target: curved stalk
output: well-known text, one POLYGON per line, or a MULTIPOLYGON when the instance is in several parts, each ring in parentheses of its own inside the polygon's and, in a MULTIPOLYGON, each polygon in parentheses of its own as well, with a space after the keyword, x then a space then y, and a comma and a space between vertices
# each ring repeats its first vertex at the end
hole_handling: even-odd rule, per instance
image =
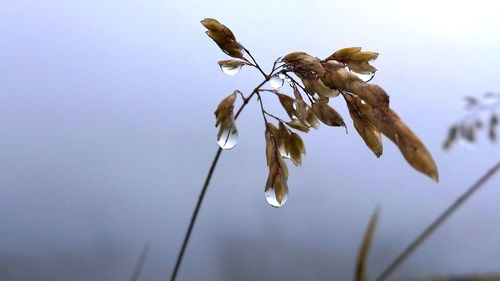
POLYGON ((500 170, 500 161, 499 161, 471 186, 437 218, 412 242, 406 247, 404 251, 393 260, 390 264, 374 281, 380 281, 384 280, 397 268, 405 261, 408 256, 409 256, 441 225, 466 201, 488 181, 493 176, 500 170))
MULTIPOLYGON (((178 254, 174 268, 172 272, 170 280, 175 281, 177 275, 185 253, 195 223, 203 201, 206 192, 222 152, 222 148, 219 147, 212 161, 207 175, 194 210, 187 230, 182 243, 181 248, 178 254)), ((274 66, 269 75, 266 75, 257 63, 253 57, 247 49, 244 49, 249 55, 251 57, 255 64, 254 66, 264 75, 264 79, 252 92, 249 96, 243 99, 243 103, 237 111, 235 115, 236 120, 252 97, 258 93, 260 89, 270 78, 275 70, 274 66)))

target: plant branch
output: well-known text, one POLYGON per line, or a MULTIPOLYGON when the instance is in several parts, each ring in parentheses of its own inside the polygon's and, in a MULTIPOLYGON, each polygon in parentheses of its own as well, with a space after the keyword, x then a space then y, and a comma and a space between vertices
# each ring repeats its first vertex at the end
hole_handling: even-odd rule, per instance
POLYGON ((266 117, 267 112, 265 110, 263 106, 262 98, 261 97, 259 93, 257 93, 258 99, 260 106, 261 112, 266 126, 266 128, 268 123, 269 123, 266 117))
MULTIPOLYGON (((187 230, 179 252, 176 261, 174 268, 172 272, 170 280, 175 281, 178 272, 181 264, 195 223, 204 198, 206 192, 216 167, 219 159, 223 149, 219 147, 211 163, 208 173, 206 177, 200 193, 187 230)), ((242 111, 254 95, 258 94, 261 87, 270 79, 272 72, 268 75, 262 72, 262 70, 257 64, 254 59, 256 67, 260 70, 264 77, 264 79, 252 92, 247 98, 243 97, 243 102, 237 111, 235 115, 236 120, 242 111)), ((245 49, 246 52, 253 58, 247 50, 245 49)))
POLYGON ((270 113, 265 110, 263 112, 268 116, 274 119, 279 122, 283 123, 287 123, 286 121, 281 118, 278 117, 270 113))
MULTIPOLYGON (((267 78, 267 76, 257 62, 252 55, 249 50, 242 46, 243 50, 249 55, 253 62, 256 68, 260 71, 263 76, 267 78)), ((273 65, 273 71, 272 69, 271 74, 274 70, 274 66, 273 65)))
POLYGON ((380 281, 384 280, 397 268, 405 261, 408 256, 409 256, 441 225, 465 202, 489 180, 500 168, 500 161, 499 161, 471 186, 437 218, 412 242, 406 247, 404 251, 393 260, 390 264, 374 281, 380 281))

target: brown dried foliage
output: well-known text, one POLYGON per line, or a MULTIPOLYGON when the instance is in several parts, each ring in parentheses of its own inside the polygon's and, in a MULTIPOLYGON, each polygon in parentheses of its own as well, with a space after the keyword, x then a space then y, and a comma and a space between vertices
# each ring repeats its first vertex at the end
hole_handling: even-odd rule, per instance
MULTIPOLYGON (((218 106, 214 113, 216 117, 216 122, 215 126, 219 128, 217 136, 217 140, 220 141, 226 131, 228 139, 231 134, 236 134, 237 132, 233 110, 234 106, 234 102, 236 101, 237 95, 236 90, 234 93, 228 96, 221 101, 218 106)), ((225 144, 228 140, 227 139, 226 140, 222 140, 225 144)))
POLYGON ((207 28, 206 34, 212 39, 213 39, 223 52, 232 57, 237 58, 243 58, 242 46, 237 42, 234 35, 231 30, 224 25, 218 22, 216 19, 207 18, 201 21, 202 25, 207 28))
MULTIPOLYGON (((302 52, 292 53, 284 57, 284 61, 290 68, 302 81, 306 85, 324 85, 333 91, 339 91, 345 99, 356 129, 367 145, 378 158, 382 153, 382 145, 380 133, 385 135, 396 144, 409 164, 417 170, 437 181, 438 177, 437 167, 430 153, 419 139, 389 106, 389 95, 378 85, 367 83, 351 72, 347 70, 346 65, 353 71, 360 73, 375 72, 373 67, 369 72, 367 67, 360 71, 348 64, 369 65, 368 62, 376 58, 379 54, 372 52, 361 52, 359 48, 346 48, 336 52, 325 60, 320 60, 302 52)), ((343 121, 336 111, 330 111, 326 101, 328 97, 316 91, 308 94, 316 94, 324 100, 313 103, 313 108, 316 115, 322 122, 328 125, 333 124, 342 125, 343 121), (328 112, 331 118, 338 121, 337 124, 323 114, 328 112)), ((316 89, 319 87, 310 87, 316 89)))
MULTIPOLYGON (((255 93, 258 97, 265 123, 266 155, 269 172, 265 190, 274 189, 278 203, 286 199, 288 172, 284 159, 289 159, 296 165, 300 165, 306 147, 297 132, 307 133, 313 128, 318 128, 320 122, 328 126, 346 127, 345 121, 335 108, 329 105, 329 100, 340 95, 344 98, 355 128, 368 147, 379 158, 383 152, 381 135, 383 134, 396 144, 407 161, 412 167, 437 181, 438 177, 437 167, 431 155, 422 142, 390 107, 389 96, 380 86, 363 81, 357 74, 375 74, 376 70, 370 63, 378 57, 378 52, 364 51, 359 47, 351 47, 338 50, 324 60, 312 56, 304 52, 296 52, 290 53, 275 62, 272 71, 266 75, 251 55, 235 38, 230 29, 213 19, 206 19, 201 22, 208 29, 207 35, 214 40, 225 53, 237 59, 219 61, 219 66, 231 69, 237 69, 244 65, 255 67, 264 75, 265 79, 247 98, 242 95, 244 106, 255 93), (275 94, 289 119, 285 120, 267 112, 264 107, 261 97, 263 91, 275 94), (289 95, 273 90, 260 90, 261 85, 277 76, 288 81, 294 95, 289 95), (277 127, 266 119, 273 118, 279 123, 277 127)), ((234 127, 233 104, 237 97, 236 92, 220 103, 216 111, 216 124, 219 128, 219 138, 223 131, 234 127)))
POLYGON ((278 136, 274 135, 273 131, 277 132, 276 128, 272 129, 270 123, 266 129, 265 133, 266 145, 266 155, 267 163, 269 170, 268 177, 265 186, 265 191, 272 190, 274 191, 276 199, 280 205, 284 201, 288 191, 287 178, 288 180, 288 169, 280 154, 279 147, 281 145, 281 141, 278 136))

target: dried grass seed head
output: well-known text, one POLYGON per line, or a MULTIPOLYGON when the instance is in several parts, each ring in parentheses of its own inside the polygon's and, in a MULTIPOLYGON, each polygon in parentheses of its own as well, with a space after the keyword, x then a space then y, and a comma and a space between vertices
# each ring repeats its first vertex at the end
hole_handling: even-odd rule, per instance
POLYGON ((237 42, 234 35, 230 29, 216 20, 211 18, 206 18, 201 21, 202 25, 207 28, 206 34, 212 39, 213 39, 223 52, 232 57, 237 58, 243 58, 242 46, 237 42))

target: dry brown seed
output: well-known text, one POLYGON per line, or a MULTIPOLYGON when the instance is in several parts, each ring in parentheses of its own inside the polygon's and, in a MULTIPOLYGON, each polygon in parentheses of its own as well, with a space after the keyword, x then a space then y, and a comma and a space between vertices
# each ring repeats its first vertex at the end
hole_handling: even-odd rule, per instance
POLYGON ((362 62, 366 62, 371 61, 377 59, 377 58, 379 54, 375 52, 367 51, 360 51, 362 52, 358 52, 350 56, 349 60, 351 61, 362 62))
POLYGON ((234 103, 237 97, 237 91, 235 91, 230 95, 224 98, 219 104, 217 108, 214 113, 216 116, 216 127, 228 117, 229 117, 233 110, 234 103))
POLYGON ((290 158, 288 157, 290 157, 291 141, 292 141, 291 136, 289 131, 284 124, 285 123, 279 122, 279 129, 282 145, 280 148, 280 152, 282 157, 290 158))
POLYGON ((307 123, 312 127, 316 129, 319 127, 319 122, 318 118, 314 112, 311 107, 308 106, 307 109, 307 123))
POLYGON ((344 121, 340 114, 334 109, 327 104, 328 103, 321 101, 319 101, 312 104, 312 108, 315 114, 321 122, 322 121, 325 125, 332 126, 340 126, 344 127, 346 126, 344 121))
POLYGON ((369 74, 374 73, 378 70, 376 68, 371 65, 367 62, 364 61, 360 62, 354 62, 354 61, 348 63, 348 67, 353 71, 357 73, 364 74, 369 74))
POLYGON ((329 57, 326 59, 334 59, 340 61, 342 61, 348 59, 353 55, 361 51, 361 47, 347 47, 349 48, 344 48, 340 49, 333 54, 329 57))
POLYGON ((323 65, 323 66, 325 69, 326 70, 332 71, 336 71, 339 69, 343 69, 345 68, 345 64, 334 60, 326 60, 323 65))
POLYGON ((235 60, 231 59, 229 60, 224 60, 218 61, 218 63, 221 67, 225 67, 231 69, 235 69, 241 66, 249 64, 247 62, 240 60, 235 60))
POLYGON ((328 98, 335 97, 339 95, 339 92, 326 86, 320 79, 316 78, 309 81, 309 90, 306 86, 306 89, 311 93, 317 93, 320 98, 328 98))
POLYGON ((356 79, 362 82, 360 79, 353 74, 349 73, 346 69, 342 68, 338 68, 336 64, 331 63, 331 61, 326 64, 325 70, 325 74, 322 78, 326 86, 333 89, 342 90, 347 90, 347 86, 348 84, 356 81, 356 79))
POLYGON ((265 185, 266 189, 275 187, 274 186, 276 177, 279 175, 279 169, 280 171, 279 163, 276 161, 274 161, 270 163, 269 170, 268 178, 265 185))
POLYGON ((295 133, 292 133, 290 137, 290 157, 294 164, 298 166, 301 164, 301 158, 302 154, 305 154, 305 147, 303 142, 299 135, 295 133))
POLYGON ((308 55, 304 52, 292 52, 284 56, 282 60, 286 63, 292 63, 295 61, 299 60, 305 56, 306 55, 308 55))
POLYGON ((381 134, 374 116, 372 107, 358 97, 353 95, 344 95, 355 129, 362 138, 367 146, 371 149, 374 154, 379 158, 382 153, 382 143, 381 134))
POLYGON ((307 133, 309 131, 309 127, 305 124, 302 122, 298 120, 293 120, 286 123, 289 127, 290 127, 297 130, 307 133))
POLYGON ((289 67, 293 69, 294 73, 302 79, 304 78, 304 75, 308 75, 313 74, 322 76, 324 73, 323 67, 321 66, 321 62, 318 58, 311 56, 306 53, 302 52, 294 52, 288 54, 283 58, 283 62, 285 62, 289 67))
POLYGON ((219 129, 217 136, 217 140, 221 146, 222 148, 227 149, 234 147, 235 143, 232 144, 232 138, 238 137, 237 136, 238 132, 235 124, 235 120, 233 112, 231 112, 229 116, 222 120, 220 124, 219 129), (224 137, 224 139, 220 138, 224 137))
POLYGON ((295 102, 296 115, 299 120, 303 122, 305 122, 307 121, 308 113, 308 105, 301 99, 297 99, 295 102))
POLYGON ((276 200, 281 204, 284 200, 288 192, 288 188, 286 180, 282 177, 280 176, 276 176, 274 182, 274 191, 276 196, 276 200))
POLYGON ((217 20, 210 18, 206 18, 202 20, 201 21, 202 25, 205 27, 209 30, 218 30, 222 28, 222 25, 217 20))
POLYGON ((292 118, 296 115, 296 114, 293 104, 295 100, 291 97, 283 94, 278 94, 279 100, 284 109, 291 119, 292 118))
POLYGON ((279 137, 280 133, 279 129, 273 124, 271 123, 267 123, 267 126, 271 135, 274 139, 277 137, 279 137))
POLYGON ((274 142, 273 142, 271 134, 268 128, 266 127, 265 133, 266 147, 265 153, 266 155, 266 160, 267 166, 270 166, 270 164, 273 160, 274 146, 274 142))
POLYGON ((279 166, 280 169, 279 172, 284 181, 285 185, 288 178, 288 168, 282 157, 277 157, 277 159, 279 166))
POLYGON ((376 113, 379 121, 381 132, 397 145, 404 157, 411 166, 430 177, 434 180, 438 182, 438 173, 436 165, 431 155, 424 145, 405 123, 401 120, 397 114, 389 108, 378 108, 376 113))
POLYGON ((275 149, 277 149, 280 154, 280 156, 285 157, 289 157, 289 153, 287 149, 287 142, 289 142, 289 133, 288 131, 280 121, 280 123, 279 128, 275 127, 272 123, 268 123, 268 128, 275 145, 275 149))
POLYGON ((243 53, 241 52, 242 48, 240 44, 236 40, 234 35, 231 30, 224 25, 219 23, 218 21, 214 19, 206 18, 200 22, 209 30, 206 33, 210 38, 214 40, 224 53, 230 56, 237 58, 243 58, 243 53))

